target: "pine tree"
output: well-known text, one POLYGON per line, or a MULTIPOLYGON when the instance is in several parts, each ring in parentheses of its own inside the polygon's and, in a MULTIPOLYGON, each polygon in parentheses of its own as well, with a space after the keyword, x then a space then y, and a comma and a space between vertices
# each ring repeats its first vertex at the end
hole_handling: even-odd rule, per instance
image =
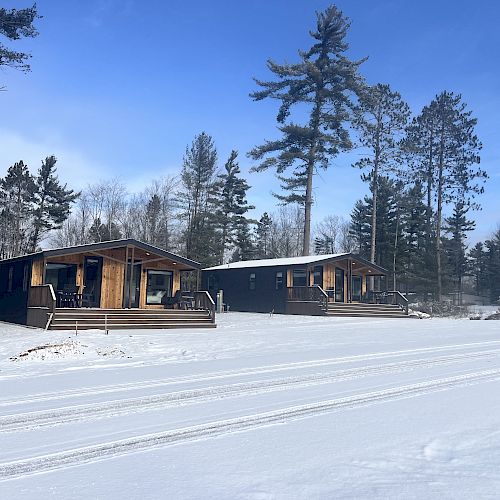
MULTIPOLYGON (((402 201, 398 193, 402 190, 401 185, 383 176, 378 176, 379 207, 377 211, 376 232, 376 246, 375 263, 391 271, 390 279, 394 282, 396 278, 400 273, 404 263, 400 259, 404 243, 402 235, 402 201)), ((368 259, 370 255, 371 244, 373 197, 365 196, 364 200, 358 200, 351 214, 351 235, 356 243, 355 247, 357 252, 363 257, 368 259)))
POLYGON ((54 229, 59 229, 70 213, 72 203, 78 198, 79 194, 61 184, 56 174, 56 158, 53 156, 48 156, 42 163, 35 180, 36 187, 33 198, 33 213, 34 217, 33 226, 33 231, 30 243, 30 248, 32 252, 36 251, 39 243, 46 233, 54 229))
POLYGON ((470 273, 473 278, 474 290, 477 295, 483 296, 486 292, 487 277, 486 274, 486 254, 484 250, 484 245, 482 242, 478 242, 468 253, 468 257, 470 273))
POLYGON ((121 232, 119 228, 115 223, 107 224, 103 224, 99 218, 97 218, 89 229, 88 235, 90 242, 95 243, 116 240, 123 238, 121 232))
POLYGON ((370 250, 370 261, 375 263, 376 241, 376 232, 378 189, 378 176, 395 172, 400 164, 400 139, 406 127, 410 114, 410 110, 408 106, 402 99, 400 94, 391 90, 390 86, 386 84, 378 84, 368 88, 361 94, 358 106, 356 106, 354 125, 359 133, 359 140, 362 146, 367 149, 367 155, 356 162, 353 166, 363 169, 369 169, 369 173, 362 176, 363 180, 370 182, 370 189, 372 193, 372 212, 370 250))
POLYGON ((213 202, 213 195, 215 187, 215 182, 217 151, 211 136, 203 132, 195 137, 190 147, 186 148, 181 175, 181 190, 177 195, 177 200, 187 227, 184 232, 185 254, 189 258, 207 265, 217 263, 219 252, 218 252, 220 237, 216 232, 212 215, 214 211, 213 202))
POLYGON ((490 239, 486 240, 485 244, 486 250, 486 270, 485 274, 486 280, 486 286, 489 292, 490 300, 494 303, 500 303, 500 281, 498 277, 500 276, 500 229, 494 233, 490 239))
POLYGON ((217 183, 215 185, 215 199, 216 209, 214 215, 215 223, 221 234, 221 241, 219 253, 219 264, 223 263, 225 253, 228 247, 234 244, 237 232, 242 224, 241 218, 244 217, 247 212, 255 207, 248 204, 246 197, 247 192, 250 187, 245 179, 239 176, 240 172, 239 166, 236 160, 238 155, 237 151, 233 150, 230 155, 224 167, 225 172, 219 175, 217 183))
MULTIPOLYGON (((32 7, 21 9, 10 9, 0 8, 0 34, 11 41, 16 41, 22 38, 31 38, 35 37, 39 34, 33 24, 36 19, 40 17, 37 12, 35 3, 32 7)), ((0 66, 7 66, 27 72, 31 69, 28 61, 31 56, 29 54, 12 50, 0 43, 0 66)))
POLYGON ((234 262, 255 259, 255 251, 256 251, 250 228, 249 220, 244 217, 238 216, 235 222, 235 250, 230 261, 234 262))
POLYGON ((350 25, 349 20, 334 6, 330 6, 323 12, 317 14, 317 30, 309 33, 315 41, 310 49, 299 52, 300 62, 293 64, 279 64, 269 59, 268 68, 278 79, 274 81, 255 81, 263 89, 250 94, 256 102, 268 98, 280 100, 280 106, 277 116, 278 128, 282 135, 281 139, 270 141, 253 149, 249 154, 253 159, 262 162, 252 170, 261 171, 271 168, 275 169, 287 194, 279 197, 284 202, 299 202, 304 208, 304 217, 302 255, 309 255, 311 234, 311 210, 313 202, 313 177, 318 167, 326 169, 331 158, 340 152, 351 149, 352 145, 347 128, 353 105, 353 98, 360 92, 363 85, 357 70, 363 61, 351 61, 345 55, 348 45, 345 39, 350 25), (304 109, 305 104, 308 108, 308 123, 304 125, 296 124, 289 119, 292 108, 304 109), (291 169, 291 176, 283 175, 291 169))
POLYGON ((426 244, 425 232, 426 228, 426 206, 423 200, 425 195, 421 182, 417 180, 414 185, 409 187, 403 195, 402 205, 403 209, 401 218, 403 237, 403 260, 402 265, 405 282, 405 286, 406 292, 410 291, 419 293, 422 293, 429 289, 429 281, 434 275, 429 269, 426 264, 428 252, 426 244))
POLYGON ((355 252, 364 258, 369 258, 370 254, 371 224, 370 219, 369 206, 370 200, 367 195, 363 200, 357 200, 351 213, 351 225, 350 234, 355 244, 355 252))
POLYGON ((4 228, 2 232, 5 234, 4 247, 4 257, 13 257, 28 252, 29 244, 28 245, 29 233, 31 228, 32 212, 32 202, 35 191, 35 182, 26 165, 21 160, 9 168, 6 177, 0 181, 0 191, 2 192, 1 221, 4 228))
POLYGON ((443 213, 445 205, 462 201, 467 206, 475 209, 480 208, 475 197, 483 192, 483 184, 487 177, 486 173, 477 166, 480 161, 479 152, 482 146, 474 132, 477 121, 462 100, 461 96, 448 92, 442 92, 430 104, 424 108, 420 116, 416 118, 409 128, 405 143, 406 149, 413 158, 414 174, 427 183, 428 237, 430 243, 432 204, 432 193, 436 202, 435 229, 437 288, 437 300, 441 301, 443 290, 443 262, 442 235, 443 213))
POLYGON ((273 221, 267 212, 264 212, 257 224, 256 229, 256 259, 265 259, 274 257, 271 251, 271 233, 273 221))
POLYGON ((468 270, 467 248, 466 241, 468 232, 472 231, 475 227, 475 222, 467 219, 467 214, 470 209, 461 202, 457 202, 454 207, 453 214, 449 217, 445 218, 444 232, 451 235, 451 239, 446 241, 445 248, 451 278, 455 287, 455 291, 461 294, 462 292, 463 278, 466 274, 468 270))

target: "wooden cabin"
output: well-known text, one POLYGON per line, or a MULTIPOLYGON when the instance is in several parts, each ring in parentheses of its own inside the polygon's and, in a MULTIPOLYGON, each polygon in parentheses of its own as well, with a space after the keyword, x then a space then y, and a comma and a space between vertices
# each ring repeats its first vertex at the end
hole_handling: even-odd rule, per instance
POLYGON ((57 249, 45 250, 28 255, 0 261, 0 320, 16 323, 47 328, 107 328, 152 327, 215 326, 214 305, 208 293, 195 291, 184 293, 183 308, 179 308, 181 295, 181 273, 191 271, 199 272, 201 264, 134 239, 124 239, 57 249))
POLYGON ((223 291, 223 302, 230 310, 254 312, 272 312, 290 314, 370 316, 375 315, 393 317, 407 316, 407 299, 400 292, 387 290, 387 270, 352 253, 337 254, 243 261, 207 268, 202 271, 202 287, 208 291, 214 300, 219 290, 223 291))

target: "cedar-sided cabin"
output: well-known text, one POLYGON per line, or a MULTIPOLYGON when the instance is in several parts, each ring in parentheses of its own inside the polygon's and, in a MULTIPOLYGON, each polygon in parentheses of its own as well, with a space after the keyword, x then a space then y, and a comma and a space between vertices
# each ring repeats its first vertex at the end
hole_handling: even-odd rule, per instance
POLYGON ((214 304, 207 292, 184 292, 183 308, 178 308, 181 296, 181 273, 192 271, 199 272, 201 264, 134 239, 124 239, 71 247, 41 251, 31 254, 0 261, 0 320, 32 326, 57 329, 92 328, 165 328, 195 326, 215 326, 214 304))
POLYGON ((202 287, 208 291, 214 300, 221 289, 223 293, 223 301, 226 307, 233 311, 268 312, 291 314, 369 316, 406 316, 408 311, 406 298, 400 292, 387 290, 387 270, 352 253, 334 254, 244 261, 221 265, 204 269, 202 273, 202 287))

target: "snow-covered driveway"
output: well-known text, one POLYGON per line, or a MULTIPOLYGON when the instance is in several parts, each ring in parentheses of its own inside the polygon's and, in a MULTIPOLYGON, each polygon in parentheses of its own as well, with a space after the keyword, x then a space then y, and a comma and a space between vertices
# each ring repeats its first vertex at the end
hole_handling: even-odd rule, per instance
POLYGON ((231 313, 219 316, 217 330, 138 331, 65 333, 47 332, 0 324, 0 498, 7 498, 335 498, 497 498, 500 487, 500 324, 496 321, 323 318, 231 313))

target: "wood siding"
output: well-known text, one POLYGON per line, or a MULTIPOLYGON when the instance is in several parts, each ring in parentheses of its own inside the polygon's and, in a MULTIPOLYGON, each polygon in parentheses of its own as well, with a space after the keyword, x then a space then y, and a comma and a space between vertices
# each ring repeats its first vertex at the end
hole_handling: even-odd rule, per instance
POLYGON ((44 261, 41 257, 32 261, 31 282, 31 286, 41 285, 43 284, 44 274, 44 261))

